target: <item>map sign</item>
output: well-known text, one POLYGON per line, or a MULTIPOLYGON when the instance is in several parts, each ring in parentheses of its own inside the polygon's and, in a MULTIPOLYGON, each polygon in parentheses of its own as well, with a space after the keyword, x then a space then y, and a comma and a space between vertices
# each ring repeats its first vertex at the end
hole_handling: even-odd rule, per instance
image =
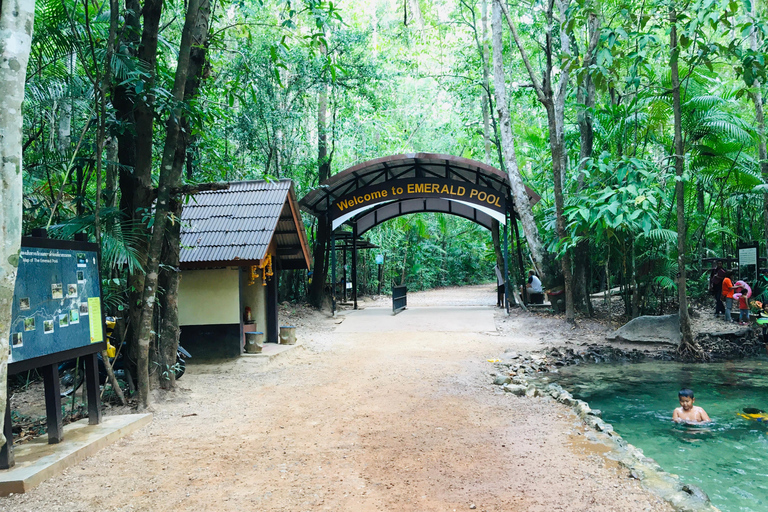
POLYGON ((15 363, 86 346, 103 340, 103 324, 101 314, 101 298, 98 256, 94 244, 60 241, 45 239, 23 238, 13 301, 10 337, 10 363, 15 363), (74 249, 51 248, 51 246, 61 247, 72 246, 74 249), (34 246, 39 243, 45 247, 34 246))

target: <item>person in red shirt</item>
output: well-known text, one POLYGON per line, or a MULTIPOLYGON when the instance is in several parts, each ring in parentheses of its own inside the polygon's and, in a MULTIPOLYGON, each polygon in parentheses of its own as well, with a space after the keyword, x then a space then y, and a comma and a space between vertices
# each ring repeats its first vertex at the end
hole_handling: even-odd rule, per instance
POLYGON ((725 306, 725 322, 734 322, 731 314, 734 298, 733 300, 734 291, 741 288, 734 286, 731 280, 732 274, 731 270, 727 270, 722 284, 722 294, 724 298, 725 306))

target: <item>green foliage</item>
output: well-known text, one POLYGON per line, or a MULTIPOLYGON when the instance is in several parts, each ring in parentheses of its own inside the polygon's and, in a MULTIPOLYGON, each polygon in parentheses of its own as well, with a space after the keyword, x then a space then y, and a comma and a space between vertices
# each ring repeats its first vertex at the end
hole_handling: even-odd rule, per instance
MULTIPOLYGON (((681 85, 687 262, 691 275, 701 276, 701 258, 734 256, 738 243, 764 239, 763 200, 768 187, 757 149, 762 139, 756 125, 753 99, 766 91, 766 13, 751 14, 749 3, 697 0, 688 4, 654 0, 643 2, 571 2, 562 19, 573 45, 566 53, 555 40, 553 56, 543 52, 547 28, 544 3, 509 5, 523 44, 537 70, 550 58, 559 64, 549 82, 557 85, 561 68, 570 67, 565 108, 568 167, 564 177, 568 238, 556 238, 551 156, 546 113, 538 101, 518 52, 506 30, 503 49, 518 162, 525 182, 542 197, 533 210, 544 242, 555 255, 586 246, 589 290, 638 286, 644 311, 661 311, 676 287, 677 242, 669 30, 669 7, 676 7, 681 85), (582 161, 578 115, 588 115, 594 130, 594 150, 582 161), (601 27, 594 60, 585 66, 588 19, 597 14, 601 27), (591 80, 596 88, 595 105, 585 109, 575 91, 591 80)), ((380 1, 263 0, 215 6, 205 75, 198 98, 183 107, 192 120, 187 182, 292 177, 299 197, 318 185, 318 139, 325 136, 332 175, 363 161, 388 155, 415 152, 447 153, 475 159, 500 168, 497 130, 492 121, 486 134, 482 110, 497 114, 483 82, 485 43, 480 1, 421 2, 424 27, 403 24, 403 4, 380 1), (321 91, 328 92, 328 116, 324 133, 318 133, 318 107, 321 91)), ((96 195, 97 73, 109 65, 114 86, 128 87, 132 100, 156 101, 155 144, 139 150, 158 158, 164 122, 173 106, 170 95, 185 4, 171 2, 164 7, 156 69, 139 60, 125 24, 128 13, 121 7, 117 51, 106 64, 109 6, 45 0, 36 2, 36 22, 24 109, 24 230, 44 226, 53 218, 53 235, 67 239, 79 232, 93 234, 98 202, 106 288, 117 306, 124 300, 126 274, 140 271, 144 256, 139 251, 149 225, 130 225, 118 209, 121 191, 113 176, 132 172, 120 165, 120 157, 104 156, 101 198, 96 195)), ((385 288, 403 282, 416 289, 492 280, 495 256, 488 232, 468 221, 438 213, 396 218, 367 234, 386 257, 385 288)), ((106 107, 108 136, 135 130, 134 119, 117 119, 111 104, 106 107)), ((375 249, 361 257, 369 291, 376 285, 375 249)), ((706 291, 694 278, 692 294, 706 291)), ((305 220, 313 237, 314 218, 305 220)))

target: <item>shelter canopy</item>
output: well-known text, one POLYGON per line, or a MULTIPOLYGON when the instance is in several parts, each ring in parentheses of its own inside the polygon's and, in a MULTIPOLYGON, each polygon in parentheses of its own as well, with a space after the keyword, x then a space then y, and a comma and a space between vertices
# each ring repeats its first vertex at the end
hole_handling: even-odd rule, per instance
POLYGON ((240 266, 260 264, 270 251, 277 256, 278 269, 308 269, 310 261, 308 243, 291 180, 282 179, 277 181, 259 180, 232 182, 227 190, 204 191, 196 193, 183 208, 182 217, 180 262, 182 268, 208 268, 233 265, 240 266))

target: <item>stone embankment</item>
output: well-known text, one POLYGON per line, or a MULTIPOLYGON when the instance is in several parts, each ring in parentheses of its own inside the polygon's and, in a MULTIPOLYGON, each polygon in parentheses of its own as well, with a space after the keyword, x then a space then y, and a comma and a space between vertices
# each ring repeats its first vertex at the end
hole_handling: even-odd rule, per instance
POLYGON ((677 510, 683 512, 718 512, 702 489, 684 482, 678 476, 666 472, 652 459, 644 455, 642 450, 628 443, 614 431, 612 426, 601 419, 601 411, 590 408, 589 404, 575 398, 558 384, 546 383, 546 372, 556 372, 558 366, 581 363, 586 361, 599 362, 615 361, 638 362, 648 358, 649 352, 637 350, 624 351, 611 347, 592 345, 581 351, 552 348, 542 354, 521 355, 514 352, 505 353, 502 361, 496 363, 497 371, 491 374, 494 384, 502 387, 504 391, 518 396, 535 397, 549 397, 571 408, 585 424, 595 431, 587 438, 594 442, 601 443, 610 449, 607 455, 629 471, 629 476, 640 481, 645 488, 669 502, 677 510))

